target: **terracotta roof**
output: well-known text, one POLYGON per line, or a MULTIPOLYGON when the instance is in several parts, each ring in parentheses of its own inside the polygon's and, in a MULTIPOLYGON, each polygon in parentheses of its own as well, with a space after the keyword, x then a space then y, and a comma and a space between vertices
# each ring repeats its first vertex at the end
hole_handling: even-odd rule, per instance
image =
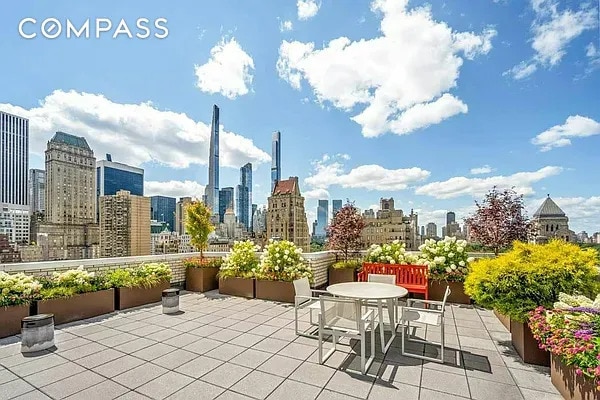
POLYGON ((533 217, 562 217, 566 216, 563 210, 551 199, 549 194, 542 204, 534 214, 533 217))
POLYGON ((298 179, 297 177, 292 177, 291 179, 278 181, 273 191, 273 195, 282 194, 294 194, 295 192, 298 179))

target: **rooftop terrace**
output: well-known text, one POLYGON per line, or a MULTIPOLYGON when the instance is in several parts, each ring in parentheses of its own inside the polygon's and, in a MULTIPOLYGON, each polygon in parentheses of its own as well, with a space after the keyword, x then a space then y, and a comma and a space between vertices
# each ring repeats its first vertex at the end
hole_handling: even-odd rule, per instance
MULTIPOLYGON (((18 335, 0 340, 0 399, 147 399, 310 399, 437 399, 562 399, 549 380, 549 369, 523 364, 510 344, 510 335, 491 312, 467 306, 449 305, 446 311, 447 358, 444 365, 400 356, 400 336, 385 355, 379 350, 367 376, 360 375, 357 342, 341 341, 344 345, 323 365, 317 364, 317 340, 295 336, 293 328, 293 306, 258 300, 248 300, 209 292, 205 294, 186 293, 181 296, 181 312, 177 315, 164 315, 159 304, 56 327, 56 349, 27 358, 21 354, 18 335)), ((417 328, 417 336, 439 341, 439 331, 417 328)), ((416 350, 426 352, 433 351, 420 345, 416 350)))

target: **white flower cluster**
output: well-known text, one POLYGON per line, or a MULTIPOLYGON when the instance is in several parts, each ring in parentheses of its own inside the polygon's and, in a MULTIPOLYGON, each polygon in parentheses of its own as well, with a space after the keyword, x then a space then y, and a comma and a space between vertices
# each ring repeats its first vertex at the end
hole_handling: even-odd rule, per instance
POLYGON ((600 294, 598 294, 594 300, 582 295, 570 295, 560 292, 558 298, 558 302, 554 302, 554 308, 559 309, 567 309, 575 307, 584 307, 591 308, 600 309, 600 294))
POLYGON ((399 240, 395 240, 389 244, 379 245, 375 244, 371 245, 367 251, 366 260, 368 262, 374 263, 397 264, 406 264, 411 262, 414 260, 410 255, 406 254, 405 243, 399 241, 399 240))
POLYGON ((20 303, 26 300, 26 298, 38 293, 43 286, 32 276, 26 275, 22 273, 14 274, 9 274, 0 270, 0 306, 6 306, 20 303))
POLYGON ((233 246, 228 255, 223 258, 223 263, 220 268, 220 275, 224 277, 250 277, 257 273, 258 259, 256 253, 260 251, 260 247, 255 245, 252 241, 246 240, 248 241, 236 241, 233 246))
POLYGON ((312 280, 313 276, 312 270, 302 256, 302 249, 295 246, 295 244, 289 241, 272 241, 264 248, 261 259, 258 276, 267 279, 291 281, 299 278, 306 277, 312 280))
POLYGON ((57 284, 63 286, 82 286, 90 284, 95 276, 95 272, 89 272, 84 269, 83 264, 76 269, 69 270, 61 273, 53 272, 53 281, 57 284))
POLYGON ((469 257, 466 250, 467 242, 464 240, 459 240, 455 237, 450 237, 446 236, 443 240, 437 241, 433 239, 427 239, 419 248, 422 254, 419 260, 423 263, 429 266, 430 271, 440 274, 445 273, 459 275, 465 275, 468 271, 468 264, 473 261, 473 258, 469 257))

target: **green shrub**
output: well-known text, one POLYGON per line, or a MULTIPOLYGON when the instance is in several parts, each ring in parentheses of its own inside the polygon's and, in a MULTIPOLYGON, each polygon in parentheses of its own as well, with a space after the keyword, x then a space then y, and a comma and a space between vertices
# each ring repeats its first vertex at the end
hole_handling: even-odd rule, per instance
POLYGON ((598 291, 597 252, 592 249, 582 249, 576 245, 556 240, 544 245, 515 242, 512 250, 492 259, 480 259, 472 263, 464 285, 466 294, 481 306, 494 309, 516 321, 525 322, 527 318, 527 313, 539 306, 550 308, 558 299, 560 292, 590 296, 598 291))
POLYGON ((283 241, 270 241, 263 251, 259 268, 256 277, 265 280, 285 281, 290 282, 294 280, 306 277, 313 283, 313 273, 311 268, 302 256, 302 249, 295 246, 295 244, 289 241, 281 240, 283 241))
POLYGON ((43 287, 41 294, 44 299, 48 299, 60 297, 69 297, 77 294, 97 291, 106 289, 110 287, 105 277, 101 275, 97 275, 93 272, 86 271, 82 265, 79 268, 65 271, 60 273, 56 272, 49 278, 41 279, 43 287))
POLYGON ((40 291, 42 286, 36 278, 22 273, 14 274, 9 274, 0 270, 0 307, 4 307, 16 305, 27 304, 34 300, 38 300, 40 297, 40 291))
POLYGON ((223 263, 223 258, 205 258, 193 257, 195 258, 190 258, 183 260, 183 263, 186 268, 211 268, 215 267, 219 268, 223 263))
POLYGON ((255 245, 252 241, 247 240, 245 241, 236 241, 228 254, 223 261, 218 274, 218 278, 229 278, 234 277, 249 278, 253 278, 256 274, 259 262, 258 256, 256 254, 260 249, 260 247, 255 245))
POLYGON ((117 288, 122 287, 132 288, 133 287, 151 287, 156 286, 165 281, 170 281, 172 272, 168 265, 163 263, 153 263, 149 264, 143 264, 137 267, 113 270, 108 273, 106 277, 109 286, 117 288))
POLYGON ((331 268, 338 269, 352 269, 357 270, 361 268, 363 263, 359 260, 348 260, 346 261, 339 261, 333 264, 331 268))

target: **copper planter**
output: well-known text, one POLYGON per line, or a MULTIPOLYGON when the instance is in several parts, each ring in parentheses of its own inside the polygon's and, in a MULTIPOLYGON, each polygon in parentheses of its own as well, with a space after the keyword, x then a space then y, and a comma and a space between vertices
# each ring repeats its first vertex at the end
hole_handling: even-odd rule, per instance
POLYGON ((29 305, 14 305, 16 306, 0 307, 0 338, 2 338, 18 334, 21 332, 21 322, 23 318, 29 316, 29 312, 30 308, 29 305))
POLYGON ((429 288, 428 290, 429 300, 442 301, 445 294, 446 288, 448 286, 450 287, 451 293, 446 301, 450 303, 465 304, 471 304, 471 298, 465 294, 464 289, 464 283, 451 281, 452 282, 442 281, 437 281, 429 280, 428 283, 429 288))
POLYGON ((519 355, 525 363, 546 366, 550 366, 550 353, 539 348, 537 340, 534 337, 527 323, 522 323, 511 320, 510 323, 511 340, 514 347, 519 355))
POLYGON ((72 297, 43 300, 37 302, 37 314, 54 314, 55 325, 86 319, 113 312, 115 309, 115 298, 114 289, 101 290, 101 291, 78 294, 72 297))
POLYGON ((186 278, 185 287, 187 291, 204 292, 214 290, 218 288, 217 274, 219 271, 219 267, 195 268, 189 266, 186 270, 186 278))
POLYGON ((577 375, 575 372, 575 367, 566 365, 562 361, 561 359, 553 354, 551 357, 551 381, 563 397, 564 399, 571 400, 591 400, 600 399, 600 391, 597 389, 593 379, 577 375))
POLYGON ((256 280, 256 298, 259 299, 266 300, 289 303, 294 303, 295 297, 295 290, 292 282, 260 280, 256 280))
POLYGON ((165 281, 156 286, 148 288, 143 287, 127 288, 117 288, 115 292, 115 309, 120 310, 140 306, 148 304, 161 302, 162 298, 162 291, 170 287, 170 282, 165 281))
POLYGON ((507 315, 502 314, 495 310, 493 310, 493 311, 495 315, 505 328, 510 332, 511 330, 510 317, 506 316, 507 315))
POLYGON ((241 297, 251 298, 255 298, 255 280, 250 278, 229 277, 227 278, 219 278, 219 293, 229 295, 241 297))
POLYGON ((339 283, 352 282, 357 282, 357 274, 355 268, 336 268, 330 267, 328 270, 328 284, 331 285, 339 283))

